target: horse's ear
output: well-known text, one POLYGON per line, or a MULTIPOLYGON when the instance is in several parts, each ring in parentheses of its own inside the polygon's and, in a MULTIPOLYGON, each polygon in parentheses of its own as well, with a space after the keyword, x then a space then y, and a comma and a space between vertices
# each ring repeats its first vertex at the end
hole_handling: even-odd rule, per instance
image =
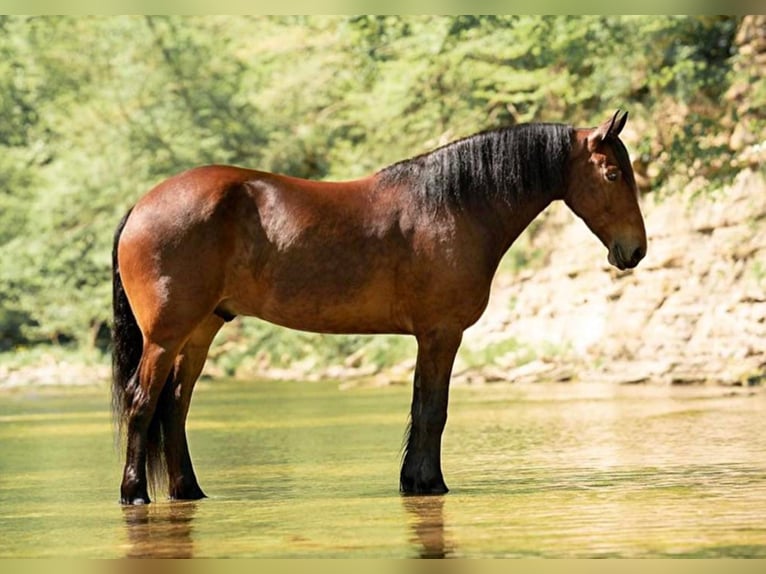
POLYGON ((627 111, 622 112, 622 114, 618 119, 618 115, 621 111, 619 109, 615 114, 613 120, 613 124, 608 134, 613 137, 618 137, 625 125, 629 116, 627 111))
POLYGON ((610 120, 604 122, 599 127, 594 129, 588 137, 588 147, 589 151, 594 152, 599 143, 609 137, 617 138, 627 122, 628 112, 622 112, 618 109, 610 120))

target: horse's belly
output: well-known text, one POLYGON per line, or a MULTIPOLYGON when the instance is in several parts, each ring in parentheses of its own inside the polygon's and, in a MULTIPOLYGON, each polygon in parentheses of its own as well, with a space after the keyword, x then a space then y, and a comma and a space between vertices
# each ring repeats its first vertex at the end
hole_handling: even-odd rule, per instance
POLYGON ((400 308, 390 288, 384 285, 370 286, 354 289, 349 286, 336 285, 335 289, 323 288, 316 283, 310 284, 301 289, 294 285, 290 289, 259 288, 248 297, 241 297, 228 303, 225 307, 238 314, 254 316, 278 325, 299 330, 326 333, 409 333, 405 310, 400 308))
POLYGON ((307 331, 326 333, 353 333, 357 334, 368 333, 396 333, 407 332, 405 326, 394 320, 387 308, 373 301, 350 301, 346 303, 326 303, 312 299, 306 300, 285 302, 275 301, 266 303, 256 315, 265 320, 289 328, 307 331))

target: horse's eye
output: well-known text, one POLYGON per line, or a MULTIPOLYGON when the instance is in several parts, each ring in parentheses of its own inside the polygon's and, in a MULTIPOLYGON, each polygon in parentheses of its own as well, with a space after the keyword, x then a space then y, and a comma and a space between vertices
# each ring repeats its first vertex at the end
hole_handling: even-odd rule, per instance
POLYGON ((608 181, 613 182, 617 180, 619 176, 619 171, 615 170, 616 171, 610 171, 606 172, 605 176, 608 181))

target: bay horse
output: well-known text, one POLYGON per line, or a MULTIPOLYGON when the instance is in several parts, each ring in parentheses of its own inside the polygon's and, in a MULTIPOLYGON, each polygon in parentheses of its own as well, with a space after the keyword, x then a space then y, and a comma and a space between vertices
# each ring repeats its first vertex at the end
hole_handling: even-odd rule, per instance
POLYGON ((446 421, 451 370, 464 330, 480 318, 488 302, 491 283, 502 256, 531 221, 554 200, 563 200, 608 249, 608 262, 621 269, 634 268, 646 253, 647 239, 628 151, 618 137, 628 117, 621 110, 595 129, 556 124, 524 124, 479 133, 385 168, 368 177, 348 182, 320 182, 229 166, 200 166, 165 180, 143 196, 123 218, 115 233, 113 255, 113 410, 126 439, 126 458, 121 485, 122 504, 149 504, 148 485, 166 474, 170 499, 197 499, 205 497, 194 473, 184 428, 193 390, 214 337, 224 324, 239 315, 252 316, 289 328, 323 333, 412 334, 418 343, 410 417, 400 472, 400 491, 405 494, 439 494, 448 492, 441 470, 441 438, 446 421))

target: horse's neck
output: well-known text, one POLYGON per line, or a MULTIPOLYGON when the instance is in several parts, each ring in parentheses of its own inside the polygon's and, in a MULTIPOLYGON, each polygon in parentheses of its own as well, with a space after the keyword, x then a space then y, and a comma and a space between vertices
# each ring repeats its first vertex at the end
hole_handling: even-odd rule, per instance
POLYGON ((553 198, 540 196, 528 199, 515 205, 510 205, 506 203, 498 202, 490 207, 490 211, 486 217, 486 221, 493 228, 493 232, 498 261, 508 250, 515 241, 537 216, 552 203, 553 198))

